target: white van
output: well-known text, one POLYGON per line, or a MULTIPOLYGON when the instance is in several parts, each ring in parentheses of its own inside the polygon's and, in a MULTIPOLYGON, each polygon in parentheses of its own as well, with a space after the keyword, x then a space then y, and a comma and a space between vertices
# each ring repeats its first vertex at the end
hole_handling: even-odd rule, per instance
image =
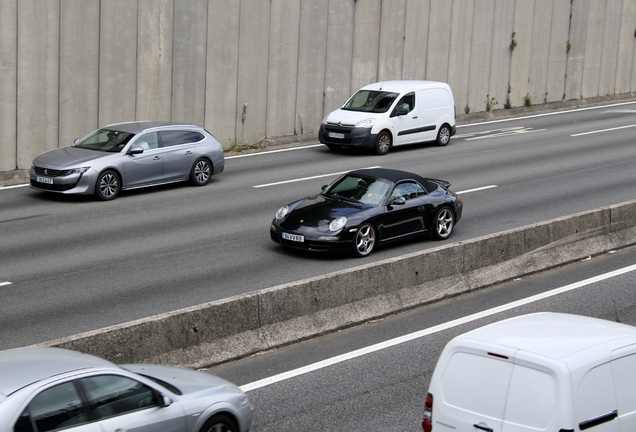
POLYGON ((393 145, 397 145, 430 141, 436 141, 437 145, 445 146, 456 132, 456 112, 453 94, 448 84, 434 81, 401 80, 380 82, 368 85, 359 90, 339 109, 330 113, 323 121, 319 133, 319 141, 333 150, 348 147, 370 149, 381 155, 386 154, 393 145))
POLYGON ((463 334, 450 341, 443 350, 432 376, 425 404, 422 426, 424 431, 487 432, 554 431, 564 432, 589 430, 595 432, 620 431, 636 431, 636 327, 594 318, 558 313, 537 313, 504 320, 463 334))

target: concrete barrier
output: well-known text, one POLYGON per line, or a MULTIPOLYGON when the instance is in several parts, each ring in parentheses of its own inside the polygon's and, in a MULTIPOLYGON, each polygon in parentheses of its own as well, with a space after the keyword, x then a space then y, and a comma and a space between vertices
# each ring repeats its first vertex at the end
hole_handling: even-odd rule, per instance
POLYGON ((360 323, 376 318, 478 289, 624 247, 636 244, 636 200, 456 243, 446 243, 434 248, 321 276, 258 291, 48 342, 41 345, 63 347, 97 355, 119 363, 132 362, 146 362, 177 365, 198 368, 245 356, 360 323))

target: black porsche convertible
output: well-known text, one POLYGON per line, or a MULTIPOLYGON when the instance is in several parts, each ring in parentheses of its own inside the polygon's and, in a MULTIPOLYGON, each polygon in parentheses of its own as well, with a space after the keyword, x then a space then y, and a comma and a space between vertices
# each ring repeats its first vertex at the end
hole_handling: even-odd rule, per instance
POLYGON ((356 257, 368 256, 378 244, 419 234, 429 233, 435 239, 443 240, 450 237, 456 224, 461 218, 463 206, 460 197, 449 190, 450 183, 440 180, 425 178, 413 173, 393 169, 376 168, 352 171, 341 176, 331 184, 323 187, 321 193, 298 200, 279 209, 271 223, 270 232, 273 241, 288 247, 317 251, 330 251, 340 249, 351 249, 356 257))

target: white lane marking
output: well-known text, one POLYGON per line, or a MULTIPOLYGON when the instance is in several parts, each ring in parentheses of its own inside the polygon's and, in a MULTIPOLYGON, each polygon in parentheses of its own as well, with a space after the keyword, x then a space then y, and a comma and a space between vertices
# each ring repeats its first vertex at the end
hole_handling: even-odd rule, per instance
POLYGON ((498 129, 487 131, 463 134, 454 136, 459 139, 470 140, 474 140, 485 139, 503 136, 508 136, 542 131, 546 131, 548 129, 536 129, 529 127, 524 127, 520 126, 518 127, 514 127, 498 129))
POLYGON ((0 286, 2 286, 11 285, 12 283, 8 281, 4 281, 6 282, 0 282, 0 286))
POLYGON ((569 136, 574 137, 586 135, 599 133, 617 130, 629 128, 636 127, 636 124, 632 124, 634 125, 629 125, 618 127, 607 129, 593 131, 575 134, 569 136))
POLYGON ((29 186, 29 183, 25 183, 25 184, 12 185, 8 186, 0 187, 0 190, 5 189, 9 189, 22 187, 29 186))
POLYGON ((226 156, 225 159, 232 159, 248 157, 260 155, 265 155, 275 153, 306 149, 316 147, 325 146, 322 144, 315 144, 309 145, 304 146, 273 150, 260 152, 249 153, 229 156, 226 156))
MULTIPOLYGON (((326 174, 308 177, 289 180, 278 182, 252 186, 255 188, 259 188, 271 186, 284 184, 303 181, 332 176, 344 174, 349 172, 353 170, 348 170, 348 171, 326 174)), ((380 168, 380 166, 376 166, 372 167, 362 168, 363 169, 369 169, 380 168)))
POLYGON ((464 194, 478 191, 485 190, 498 187, 497 185, 488 185, 490 186, 486 186, 470 189, 465 190, 463 191, 459 191, 455 193, 459 194, 464 194))
POLYGON ((277 375, 246 384, 240 387, 244 392, 248 392, 260 388, 298 376, 365 355, 420 338, 499 313, 580 288, 636 270, 636 264, 627 267, 593 277, 542 293, 460 318, 409 334, 337 356, 277 375))

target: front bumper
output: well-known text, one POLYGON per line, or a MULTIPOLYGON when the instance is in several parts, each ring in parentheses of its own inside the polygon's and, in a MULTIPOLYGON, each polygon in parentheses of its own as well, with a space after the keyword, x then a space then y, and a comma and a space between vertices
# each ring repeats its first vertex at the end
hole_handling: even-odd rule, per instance
POLYGON ((349 126, 340 126, 328 123, 326 124, 321 124, 319 132, 319 140, 322 144, 331 145, 353 147, 368 149, 373 149, 376 143, 377 134, 371 134, 371 128, 357 128, 349 126), (343 138, 338 138, 330 135, 339 134, 343 136, 343 138))
POLYGON ((85 173, 81 174, 60 175, 61 171, 50 169, 47 173, 39 174, 40 169, 38 168, 36 173, 36 168, 31 167, 30 172, 30 187, 37 190, 51 192, 66 194, 92 194, 94 191, 95 178, 90 174, 90 170, 85 173), (41 180, 47 179, 52 183, 46 183, 41 180))
POLYGON ((341 236, 338 240, 319 240, 315 237, 313 238, 309 236, 304 232, 298 233, 288 230, 284 230, 273 221, 270 227, 270 237, 275 243, 292 248, 320 252, 325 252, 345 250, 352 247, 352 242, 351 238, 347 238, 343 239, 341 236), (281 234, 284 232, 290 234, 304 235, 304 241, 300 242, 283 239, 281 234))

